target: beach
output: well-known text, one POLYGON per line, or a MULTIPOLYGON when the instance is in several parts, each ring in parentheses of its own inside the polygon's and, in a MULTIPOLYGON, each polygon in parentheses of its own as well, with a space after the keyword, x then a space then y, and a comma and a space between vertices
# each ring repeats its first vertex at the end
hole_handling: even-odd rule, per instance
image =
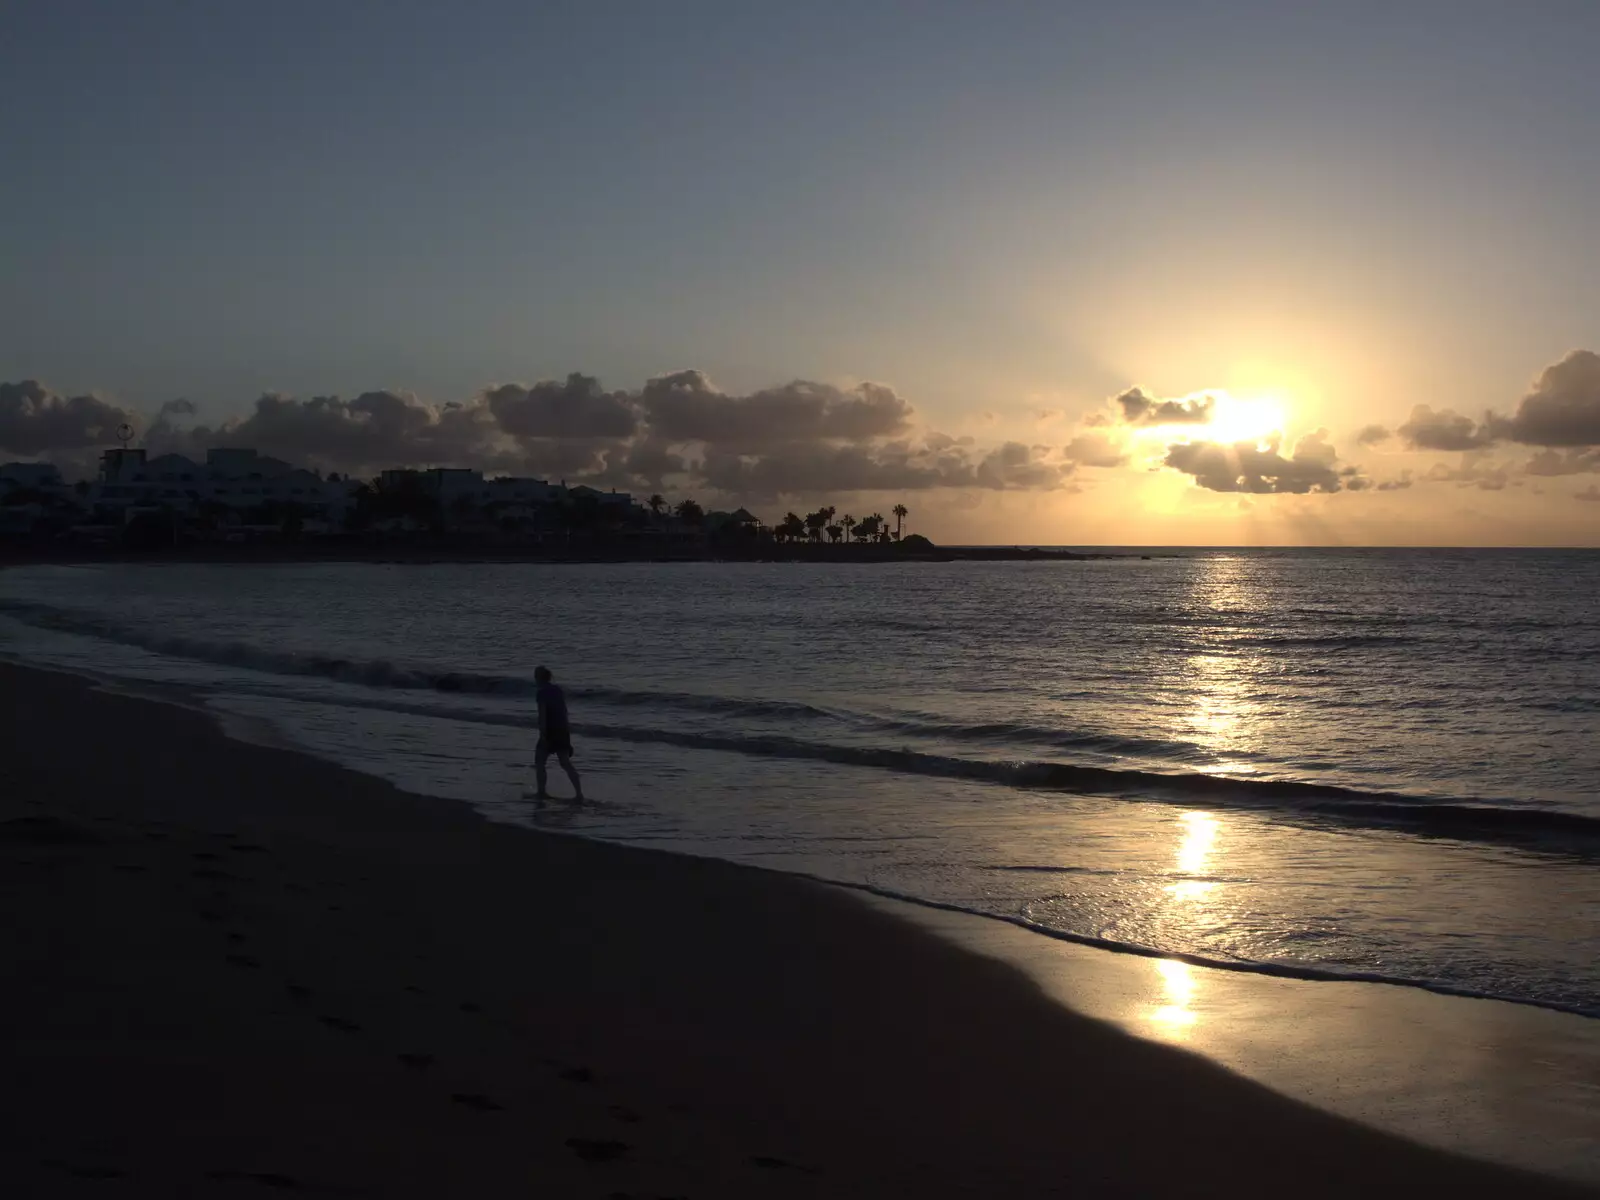
POLYGON ((7 1101, 0 1136, 11 1195, 245 1195, 269 1189, 370 1196, 968 1196, 1280 1194, 1585 1195, 1583 1188, 1425 1149, 1291 1101, 1182 1050, 1141 1040, 1059 1005, 1022 973, 917 928, 845 891, 785 875, 491 824, 463 805, 404 793, 380 781, 282 750, 230 741, 199 713, 102 691, 69 676, 3 667, 0 682, 10 717, 0 774, 7 901, 7 1101))

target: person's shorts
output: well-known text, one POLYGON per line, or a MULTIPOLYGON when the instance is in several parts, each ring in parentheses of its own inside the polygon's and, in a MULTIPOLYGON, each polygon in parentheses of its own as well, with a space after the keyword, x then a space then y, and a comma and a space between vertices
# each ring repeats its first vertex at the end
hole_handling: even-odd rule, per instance
POLYGON ((569 733, 559 733, 546 738, 541 736, 536 747, 536 756, 542 758, 553 754, 559 756, 570 756, 574 753, 569 733))

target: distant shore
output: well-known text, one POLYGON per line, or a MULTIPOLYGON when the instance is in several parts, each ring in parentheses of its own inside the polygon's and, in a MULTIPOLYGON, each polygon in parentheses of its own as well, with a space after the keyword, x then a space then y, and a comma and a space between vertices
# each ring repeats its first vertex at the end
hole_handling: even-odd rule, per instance
POLYGON ((318 562, 424 563, 774 562, 852 564, 983 562, 1062 562, 1165 557, 1138 553, 1091 553, 1023 547, 938 547, 791 545, 764 543, 752 546, 735 543, 685 546, 591 543, 528 545, 494 545, 425 540, 383 541, 336 539, 230 544, 204 543, 144 549, 115 546, 0 546, 0 565, 77 564, 136 562, 240 564, 318 562))
POLYGON ((0 855, 16 919, 0 930, 11 982, 0 996, 0 1017, 13 1032, 4 1063, 11 1101, 0 1124, 0 1170, 15 1195, 218 1195, 273 1190, 394 1197, 608 1196, 785 1197, 1303 1196, 1575 1197, 1594 1190, 1425 1149, 1282 1098, 1192 1054, 1138 1040, 1055 1004, 1021 974, 938 939, 840 890, 780 874, 488 824, 461 804, 421 797, 299 755, 230 741, 200 714, 97 690, 69 677, 0 666, 13 742, 0 767, 0 855))

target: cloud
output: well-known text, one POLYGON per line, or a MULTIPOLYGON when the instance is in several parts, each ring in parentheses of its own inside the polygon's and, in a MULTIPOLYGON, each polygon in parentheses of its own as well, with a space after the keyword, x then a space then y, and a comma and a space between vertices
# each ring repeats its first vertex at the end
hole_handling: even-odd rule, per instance
POLYGON ((654 436, 670 443, 701 442, 743 452, 756 452, 774 447, 806 443, 847 443, 899 435, 910 430, 913 409, 889 387, 867 382, 849 390, 803 380, 741 396, 722 392, 700 371, 687 370, 649 380, 638 397, 638 405, 654 436))
POLYGON ((183 431, 161 418, 146 438, 151 450, 201 455, 210 447, 225 445, 248 446, 285 460, 325 469, 371 473, 388 466, 472 464, 507 469, 519 464, 515 442, 501 436, 491 409, 485 401, 428 405, 407 394, 374 390, 348 401, 336 396, 319 396, 303 401, 273 392, 259 397, 248 416, 230 419, 215 427, 202 425, 183 431))
POLYGON ((1600 450, 1576 450, 1560 451, 1545 449, 1532 456, 1522 468, 1526 474, 1538 476, 1554 476, 1600 472, 1600 450))
POLYGON ((1375 488, 1379 491, 1392 491, 1409 489, 1414 485, 1413 473, 1409 470, 1403 470, 1398 478, 1377 482, 1375 488))
POLYGON ((1203 424, 1209 420, 1215 406, 1215 400, 1208 395, 1181 400, 1157 401, 1145 395, 1139 387, 1133 387, 1114 398, 1125 422, 1134 425, 1152 426, 1182 424, 1203 424))
POLYGON ((1562 448, 1600 446, 1600 354, 1586 350, 1576 350, 1542 372, 1529 393, 1522 398, 1514 415, 1508 418, 1491 417, 1489 424, 1495 436, 1527 445, 1562 448))
POLYGON ((1505 464, 1489 461, 1482 452, 1464 454, 1458 466, 1450 467, 1442 463, 1437 463, 1427 471, 1425 479, 1430 482, 1453 482, 1463 487, 1473 486, 1486 491, 1500 491, 1506 487, 1510 476, 1509 468, 1505 464))
POLYGON ((1580 492, 1574 493, 1574 498, 1581 501, 1596 502, 1600 502, 1600 486, 1591 484, 1588 488, 1580 492))
POLYGON ((721 492, 757 499, 856 491, 918 491, 939 488, 972 488, 1001 491, 1030 489, 1051 490, 1066 487, 1075 465, 1053 458, 1047 449, 1010 441, 983 453, 950 441, 938 448, 931 444, 900 441, 876 446, 815 444, 786 446, 765 455, 744 455, 721 449, 711 449, 691 473, 706 486, 721 492))
POLYGON ((638 408, 626 392, 606 392, 595 378, 574 372, 562 383, 543 381, 529 387, 515 384, 498 385, 487 390, 483 396, 501 431, 514 437, 524 439, 624 440, 633 436, 640 423, 638 408))
MULTIPOLYGON (((1470 453, 1507 441, 1546 449, 1528 461, 1525 472, 1536 475, 1572 474, 1600 469, 1600 452, 1589 453, 1600 446, 1600 353, 1579 349, 1543 371, 1510 417, 1489 412, 1481 423, 1447 408, 1437 409, 1418 404, 1398 431, 1410 449, 1470 453)), ((1370 425, 1361 430, 1357 440, 1364 445, 1375 445, 1389 435, 1382 426, 1370 425)))
POLYGON ((64 397, 49 390, 34 379, 13 383, 0 383, 0 451, 29 457, 63 451, 75 451, 112 444, 119 424, 136 422, 136 414, 91 395, 64 397))
POLYGON ((1119 467, 1128 463, 1128 455, 1125 448, 1099 429, 1093 429, 1072 438, 1061 450, 1062 459, 1084 466, 1103 468, 1119 467))
POLYGON ((1320 429, 1300 439, 1290 457, 1281 455, 1276 438, 1264 446, 1249 442, 1232 444, 1204 441, 1169 445, 1164 465, 1193 476, 1200 487, 1219 492, 1243 492, 1252 494, 1331 492, 1365 489, 1367 482, 1354 468, 1336 468, 1337 456, 1325 429, 1320 429))
POLYGON ((1358 433, 1356 439, 1359 445, 1366 447, 1376 446, 1388 440, 1394 436, 1392 432, 1382 425, 1376 424, 1370 424, 1363 427, 1358 433))
MULTIPOLYGON (((493 385, 465 401, 433 404, 399 391, 369 391, 354 397, 261 395, 246 413, 219 421, 197 420, 199 408, 187 399, 163 404, 141 438, 150 451, 202 457, 212 447, 239 446, 313 468, 365 475, 393 466, 470 466, 494 473, 532 474, 643 491, 694 488, 757 497, 814 496, 843 491, 901 491, 937 488, 1002 491, 1068 489, 1079 466, 1115 466, 1126 460, 1110 430, 1083 430, 1065 445, 981 444, 970 436, 952 436, 921 426, 911 405, 890 388, 873 382, 845 388, 802 380, 741 395, 724 392, 697 370, 653 378, 639 391, 608 391, 593 377, 575 373, 561 380, 493 385)), ((5 449, 60 457, 78 447, 105 446, 116 426, 136 415, 88 396, 67 402, 33 383, 2 385, 5 449)))
POLYGON ((1491 444, 1495 439, 1487 423, 1479 425, 1469 418, 1448 409, 1434 410, 1428 405, 1414 406, 1409 420, 1398 428, 1398 432, 1411 449, 1446 451, 1466 451, 1483 448, 1491 444))

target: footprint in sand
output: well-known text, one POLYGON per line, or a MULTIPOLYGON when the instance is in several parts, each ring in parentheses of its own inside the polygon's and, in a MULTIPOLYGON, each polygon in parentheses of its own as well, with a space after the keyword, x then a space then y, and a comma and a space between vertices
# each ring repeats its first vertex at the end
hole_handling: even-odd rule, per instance
POLYGON ((579 1066, 562 1069, 558 1074, 559 1079, 569 1082, 583 1084, 593 1083, 595 1077, 593 1071, 587 1067, 579 1066))
POLYGON ((255 969, 261 966, 258 960, 250 956, 235 954, 227 955, 225 961, 231 965, 242 968, 255 969))
POLYGON ((349 1033, 359 1032, 361 1027, 356 1023, 340 1017, 322 1015, 318 1019, 324 1024, 333 1029, 349 1033))
POLYGON ((308 999, 315 994, 311 988, 295 983, 287 983, 286 990, 290 996, 298 1000, 308 999))
POLYGON ((400 1062, 410 1068, 418 1070, 423 1070, 432 1066, 436 1060, 432 1054, 410 1053, 401 1053, 396 1056, 400 1062))
POLYGON ((455 1093, 451 1097, 454 1102, 478 1111, 503 1111, 503 1106, 484 1095, 479 1094, 455 1093))

